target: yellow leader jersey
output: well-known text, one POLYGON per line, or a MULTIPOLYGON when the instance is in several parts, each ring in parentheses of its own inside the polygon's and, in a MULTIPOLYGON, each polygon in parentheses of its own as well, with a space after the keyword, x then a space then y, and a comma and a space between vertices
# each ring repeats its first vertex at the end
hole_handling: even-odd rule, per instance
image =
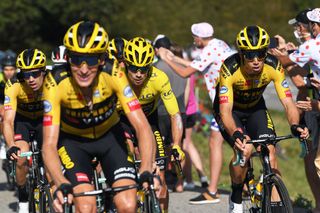
POLYGON ((69 69, 55 69, 46 76, 44 83, 44 120, 43 124, 46 126, 51 125, 61 125, 61 130, 66 133, 85 138, 95 139, 100 137, 106 133, 112 126, 119 122, 119 115, 116 110, 117 101, 119 100, 126 114, 141 107, 129 84, 124 71, 115 63, 110 70, 106 71, 105 70, 98 72, 97 76, 92 86, 93 94, 93 106, 90 110, 79 88, 74 80, 71 76, 69 69))
MULTIPOLYGON (((149 75, 148 80, 147 78, 139 95, 138 99, 141 105, 143 111, 147 117, 153 114, 156 110, 158 106, 159 99, 161 98, 167 110, 169 115, 173 115, 179 112, 178 104, 175 96, 172 90, 170 82, 167 75, 162 71, 153 66, 152 65, 149 75)), ((121 106, 118 104, 118 110, 122 111, 121 110, 121 106)))
POLYGON ((288 82, 286 81, 285 76, 284 70, 281 64, 276 57, 268 54, 265 60, 263 69, 261 73, 257 75, 248 75, 242 70, 241 63, 241 58, 238 52, 225 60, 221 67, 220 79, 219 104, 228 103, 233 103, 234 108, 242 109, 246 109, 256 106, 263 97, 263 93, 268 84, 273 81, 276 90, 279 98, 282 99, 286 97, 292 97, 288 82))

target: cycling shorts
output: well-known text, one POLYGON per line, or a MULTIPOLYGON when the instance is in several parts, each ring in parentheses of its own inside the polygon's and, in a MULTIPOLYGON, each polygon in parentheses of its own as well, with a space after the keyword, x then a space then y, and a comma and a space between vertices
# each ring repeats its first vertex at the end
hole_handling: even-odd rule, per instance
MULTIPOLYGON (((271 137, 277 136, 276 135, 273 122, 269 113, 267 109, 264 104, 260 104, 255 107, 247 110, 233 109, 232 114, 235 121, 237 127, 242 129, 246 135, 248 135, 252 139, 259 139, 271 137)), ((220 115, 216 116, 219 123, 221 133, 230 146, 232 147, 234 146, 234 142, 230 136, 223 127, 220 115)))
MULTIPOLYGON (((156 146, 156 159, 156 164, 159 166, 160 170, 165 170, 167 163, 167 156, 164 142, 162 138, 162 136, 157 125, 153 124, 151 127, 155 138, 156 146)), ((125 134, 127 138, 133 142, 135 147, 138 147, 138 143, 137 138, 136 138, 134 129, 126 123, 125 122, 121 122, 122 128, 125 129, 125 134)))
POLYGON ((93 178, 93 170, 92 161, 95 156, 100 163, 108 184, 110 187, 116 181, 123 179, 127 179, 136 180, 136 172, 133 164, 128 159, 128 152, 123 129, 119 123, 98 139, 88 139, 86 143, 79 137, 65 133, 61 131, 58 144, 58 152, 63 166, 65 170, 65 176, 71 183, 74 186, 85 183, 89 183, 90 184, 93 178))
POLYGON ((198 116, 197 113, 192 113, 194 114, 187 115, 186 118, 186 123, 185 128, 190 128, 194 127, 196 123, 197 117, 198 116))
POLYGON ((35 138, 39 145, 39 147, 41 147, 42 141, 42 125, 43 119, 41 118, 33 120, 22 116, 17 113, 15 118, 14 125, 14 129, 15 133, 14 138, 16 142, 21 141, 23 141, 30 142, 29 133, 30 131, 34 131, 35 129, 36 133, 35 138))

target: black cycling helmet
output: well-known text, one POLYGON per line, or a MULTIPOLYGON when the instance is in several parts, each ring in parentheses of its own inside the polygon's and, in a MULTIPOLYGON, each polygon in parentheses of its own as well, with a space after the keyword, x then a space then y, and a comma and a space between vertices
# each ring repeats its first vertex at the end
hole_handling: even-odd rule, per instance
POLYGON ((2 67, 8 66, 12 66, 16 67, 16 58, 14 56, 10 55, 6 55, 2 60, 1 63, 2 67))
POLYGON ((122 61, 124 60, 124 54, 123 56, 124 50, 124 48, 128 41, 125 39, 120 37, 116 37, 110 41, 109 44, 109 48, 108 50, 110 55, 116 58, 117 60, 122 61))

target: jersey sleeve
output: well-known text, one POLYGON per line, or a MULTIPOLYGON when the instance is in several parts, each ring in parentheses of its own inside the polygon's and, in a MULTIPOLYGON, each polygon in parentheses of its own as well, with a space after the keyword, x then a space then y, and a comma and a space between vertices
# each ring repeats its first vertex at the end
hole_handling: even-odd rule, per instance
POLYGON ((15 83, 10 80, 8 80, 5 86, 5 88, 4 95, 5 93, 4 102, 4 109, 7 110, 17 110, 17 98, 20 91, 21 87, 19 83, 15 83))
POLYGON ((229 103, 233 103, 233 77, 228 69, 225 65, 224 63, 223 63, 220 70, 220 78, 219 97, 219 102, 220 104, 229 103))
POLYGON ((272 81, 273 80, 275 88, 277 92, 278 96, 280 100, 284 98, 288 97, 292 98, 292 94, 290 90, 289 85, 285 77, 285 73, 284 69, 280 63, 279 61, 277 67, 277 68, 272 70, 272 72, 270 72, 271 76, 272 81))
POLYGON ((311 45, 308 41, 300 45, 298 49, 289 55, 290 60, 295 63, 301 67, 303 67, 308 61, 309 63, 310 58, 312 58, 311 45))
POLYGON ((123 69, 119 67, 115 68, 112 68, 116 70, 114 70, 112 75, 111 82, 110 82, 113 87, 113 89, 116 93, 118 98, 117 110, 122 109, 126 114, 130 112, 141 108, 140 104, 137 98, 129 84, 128 80, 125 73, 123 69))
POLYGON ((161 72, 159 76, 158 81, 154 83, 158 86, 158 90, 160 91, 160 96, 169 115, 173 115, 179 113, 179 108, 177 100, 172 90, 170 82, 168 76, 163 72, 161 72))
POLYGON ((60 117, 61 107, 60 103, 61 97, 60 93, 64 91, 59 90, 59 86, 50 72, 46 75, 43 85, 43 100, 44 110, 43 125, 46 126, 56 125, 60 125, 60 117))

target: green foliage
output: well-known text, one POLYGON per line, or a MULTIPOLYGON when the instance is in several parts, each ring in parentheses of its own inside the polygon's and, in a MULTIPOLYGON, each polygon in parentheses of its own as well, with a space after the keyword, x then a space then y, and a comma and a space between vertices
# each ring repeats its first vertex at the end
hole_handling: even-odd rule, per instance
POLYGON ((293 206, 302 208, 310 210, 312 209, 312 201, 309 200, 304 197, 300 194, 298 194, 298 195, 294 201, 293 204, 293 206))
POLYGON ((64 1, 58 0, 0 0, 0 40, 1 38, 0 49, 11 49, 19 51, 28 47, 36 47, 48 51, 54 46, 60 45, 65 32, 71 25, 80 20, 87 19, 99 21, 107 30, 111 37, 118 36, 129 38, 136 36, 143 36, 152 40, 159 33, 166 34, 174 41, 181 45, 185 46, 191 43, 190 26, 196 22, 206 21, 214 25, 216 37, 223 39, 230 43, 233 43, 237 33, 246 25, 258 24, 266 28, 271 35, 280 34, 292 40, 292 29, 287 23, 299 10, 309 7, 315 7, 319 5, 319 0, 277 0, 271 1, 249 0, 230 0, 226 1, 220 0, 212 1, 200 0, 196 1, 186 0, 177 0, 173 1, 167 0, 137 0, 133 1, 125 0, 97 0, 93 1, 83 0, 68 0, 64 1))

